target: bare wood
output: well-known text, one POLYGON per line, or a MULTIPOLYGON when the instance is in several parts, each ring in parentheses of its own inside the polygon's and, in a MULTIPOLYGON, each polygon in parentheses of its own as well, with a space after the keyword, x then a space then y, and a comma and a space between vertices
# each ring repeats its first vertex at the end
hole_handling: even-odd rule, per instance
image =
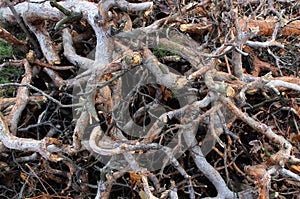
POLYGON ((116 6, 121 9, 124 10, 131 12, 138 11, 143 11, 149 9, 153 6, 153 4, 152 2, 134 3, 128 3, 127 1, 123 0, 108 0, 106 1, 100 1, 99 5, 99 14, 100 12, 101 19, 98 19, 102 22, 100 23, 105 23, 108 19, 108 12, 111 7, 116 6))
MULTIPOLYGON (((17 132, 17 128, 21 115, 27 104, 29 99, 29 89, 26 87, 21 87, 18 89, 17 96, 17 100, 10 113, 8 122, 9 120, 10 129, 13 135, 16 135, 17 132)), ((23 78, 21 82, 21 84, 30 84, 32 80, 32 69, 27 60, 25 59, 24 58, 24 63, 25 73, 23 78)))
POLYGON ((59 64, 61 63, 60 58, 57 53, 54 47, 54 45, 48 32, 46 28, 46 26, 45 22, 41 22, 40 24, 36 24, 34 25, 30 23, 28 23, 28 25, 31 31, 35 34, 38 41, 39 41, 40 47, 43 53, 49 64, 59 64))
MULTIPOLYGON (((17 100, 17 98, 15 97, 13 98, 0 98, 0 111, 1 111, 11 105, 15 104, 17 100)), ((39 103, 44 102, 48 99, 43 96, 30 96, 29 99, 29 103, 39 103)))
POLYGON ((180 30, 184 32, 200 34, 200 35, 203 34, 207 31, 211 31, 212 27, 212 26, 210 23, 209 25, 203 24, 181 24, 180 26, 180 30))
MULTIPOLYGON (((272 36, 273 33, 275 29, 277 22, 277 20, 276 19, 268 18, 270 19, 262 20, 250 20, 247 24, 247 26, 242 30, 245 31, 245 32, 251 29, 252 29, 259 28, 258 35, 271 36, 272 36)), ((283 27, 282 31, 281 32, 282 35, 287 36, 293 35, 295 36, 300 35, 300 21, 298 20, 299 21, 294 21, 283 27)), ((246 22, 244 19, 239 19, 239 23, 241 27, 244 27, 246 22)), ((283 23, 287 23, 289 21, 285 19, 284 18, 283 23)))
POLYGON ((61 78, 56 72, 49 68, 43 68, 43 70, 52 80, 55 85, 55 86, 59 87, 65 85, 66 83, 66 81, 61 78))
POLYGON ((61 159, 55 155, 51 155, 51 152, 47 151, 47 146, 51 144, 52 143, 51 139, 45 138, 41 140, 36 140, 24 138, 19 138, 11 134, 8 126, 1 113, 0 114, 0 140, 4 146, 10 149, 12 149, 24 151, 28 151, 37 152, 42 155, 45 159, 47 159, 55 161, 60 161, 61 159))
POLYGON ((50 68, 48 69, 56 70, 60 70, 58 71, 62 70, 65 70, 74 69, 74 66, 57 66, 49 64, 35 60, 34 63, 40 66, 50 68))
POLYGON ((94 61, 90 59, 77 55, 77 54, 73 46, 73 43, 71 34, 69 29, 64 27, 62 37, 63 41, 64 53, 65 57, 73 64, 76 66, 77 66, 84 70, 91 68, 94 63, 94 61))

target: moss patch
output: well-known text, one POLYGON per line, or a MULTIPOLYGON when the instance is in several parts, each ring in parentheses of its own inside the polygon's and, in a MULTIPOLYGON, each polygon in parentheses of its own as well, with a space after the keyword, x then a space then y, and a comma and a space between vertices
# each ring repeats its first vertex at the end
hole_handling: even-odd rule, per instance
POLYGON ((12 46, 4 40, 2 39, 0 39, 0 62, 3 62, 5 58, 6 59, 12 57, 14 53, 14 50, 12 46))
MULTIPOLYGON (((24 73, 24 69, 22 68, 17 68, 14 66, 8 66, 1 68, 0 69, 0 84, 2 84, 12 82, 19 82, 23 73, 24 73)), ((12 58, 12 57, 15 53, 15 52, 12 46, 4 40, 2 39, 0 39, 0 64, 4 62, 6 60, 4 59, 12 58)), ((14 95, 16 88, 10 87, 6 87, 4 88, 0 88, 0 97, 10 97, 14 96, 14 95)))
MULTIPOLYGON (((19 82, 23 73, 24 73, 24 69, 22 68, 17 68, 14 66, 8 66, 0 70, 0 84, 3 84, 11 82, 19 82)), ((15 87, 3 87, 5 88, 0 88, 0 97, 13 97, 15 93, 16 89, 15 87)))
POLYGON ((153 54, 157 57, 159 58, 169 56, 177 55, 176 53, 172 52, 170 52, 167 48, 162 45, 159 44, 156 48, 153 49, 153 54))

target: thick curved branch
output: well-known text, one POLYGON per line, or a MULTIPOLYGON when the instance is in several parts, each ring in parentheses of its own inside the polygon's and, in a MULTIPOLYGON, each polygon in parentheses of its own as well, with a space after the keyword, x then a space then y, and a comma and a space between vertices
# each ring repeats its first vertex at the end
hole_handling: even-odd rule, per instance
POLYGON ((150 9, 153 5, 153 3, 152 2, 134 3, 130 3, 124 0, 108 0, 104 1, 100 1, 99 6, 99 13, 101 18, 100 19, 101 23, 103 23, 107 22, 108 18, 108 12, 110 8, 114 7, 114 6, 119 8, 122 10, 130 12, 138 11, 142 11, 150 9))
MULTIPOLYGON (((8 115, 8 119, 10 127, 10 130, 14 136, 15 134, 16 136, 18 124, 21 117, 21 115, 27 104, 29 100, 29 88, 25 87, 18 88, 16 99, 17 98, 16 102, 11 111, 9 117, 8 115)), ((31 84, 32 78, 32 69, 27 60, 25 58, 23 61, 24 63, 25 73, 23 78, 21 82, 21 84, 31 84)))
POLYGON ((49 138, 45 138, 41 140, 37 140, 24 138, 21 138, 14 136, 11 134, 7 124, 4 119, 4 118, 0 112, 0 140, 4 146, 10 149, 25 151, 37 152, 42 155, 45 159, 47 159, 55 161, 59 161, 62 159, 50 153, 60 151, 56 146, 51 144, 56 142, 56 139, 52 140, 49 138))
POLYGON ((218 172, 208 163, 199 146, 197 145, 196 145, 190 149, 190 151, 195 162, 199 170, 212 182, 216 189, 218 193, 218 196, 215 198, 222 199, 230 199, 235 198, 234 194, 227 186, 224 180, 218 172))
POLYGON ((86 70, 92 67, 94 63, 94 61, 90 59, 83 57, 77 54, 75 48, 74 50, 72 38, 69 28, 64 28, 62 31, 63 46, 64 50, 64 55, 68 60, 69 61, 76 66, 80 67, 81 69, 86 70))

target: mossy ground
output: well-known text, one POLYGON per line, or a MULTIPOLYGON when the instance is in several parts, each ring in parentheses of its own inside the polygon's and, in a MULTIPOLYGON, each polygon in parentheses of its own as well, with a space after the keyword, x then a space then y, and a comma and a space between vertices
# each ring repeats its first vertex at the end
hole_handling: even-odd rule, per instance
MULTIPOLYGON (((24 71, 23 68, 18 68, 14 66, 7 66, 3 67, 0 67, 0 84, 2 84, 12 82, 18 82, 18 81, 21 77, 24 71)), ((13 58, 13 56, 17 54, 17 52, 13 49, 12 45, 11 45, 4 40, 0 39, 0 65, 8 59, 13 58)), ((10 97, 14 95, 15 89, 16 88, 1 88, 0 91, 0 97, 10 97)))
POLYGON ((0 62, 2 62, 6 59, 12 57, 14 53, 14 49, 13 49, 12 45, 11 45, 4 40, 2 39, 0 39, 0 62))

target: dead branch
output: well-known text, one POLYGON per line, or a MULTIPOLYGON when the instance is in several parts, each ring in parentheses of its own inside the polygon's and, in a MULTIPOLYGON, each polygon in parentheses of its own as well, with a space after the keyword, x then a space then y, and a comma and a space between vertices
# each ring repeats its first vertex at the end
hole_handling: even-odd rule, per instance
POLYGON ((71 37, 70 31, 66 28, 64 29, 63 30, 62 37, 63 41, 64 53, 65 57, 73 64, 76 66, 80 67, 81 69, 86 70, 90 68, 94 63, 94 61, 78 55, 77 54, 73 46, 72 35, 71 37))
POLYGON ((13 35, 6 30, 4 28, 0 27, 0 37, 2 38, 11 44, 19 50, 25 53, 28 51, 27 46, 26 48, 27 43, 23 41, 18 39, 13 35))
MULTIPOLYGON (((275 180, 280 172, 280 177, 294 186, 288 189, 297 190, 300 181, 298 163, 299 150, 295 147, 299 142, 299 98, 300 85, 297 70, 297 36, 299 32, 296 10, 300 7, 296 2, 250 1, 235 1, 191 3, 170 1, 133 3, 124 0, 88 1, 52 1, 27 1, 13 6, 0 8, 3 22, 13 25, 23 20, 36 37, 44 57, 36 58, 31 50, 22 64, 13 62, 12 66, 24 66, 25 72, 20 83, 0 83, 0 90, 10 87, 18 87, 17 95, 12 94, 6 98, 0 98, 0 111, 10 112, 6 118, 0 113, 0 137, 1 157, 12 157, 13 164, 1 163, 1 179, 16 167, 21 168, 21 178, 31 186, 21 188, 38 197, 52 197, 50 192, 56 193, 54 197, 67 194, 78 197, 113 198, 123 195, 114 191, 115 187, 130 191, 131 197, 150 198, 180 198, 187 194, 193 199, 198 197, 217 198, 269 198, 272 182, 277 193, 295 197, 290 191, 275 180), (61 188, 48 186, 47 180, 66 185, 61 188), (246 69, 245 57, 249 58, 250 69, 246 69), (48 193, 43 195, 34 191, 41 189, 48 193), (42 99, 42 105, 29 102, 42 99), (283 5, 287 6, 286 11, 280 10, 283 5), (32 186, 32 180, 36 180, 36 185, 32 186), (268 60, 274 60, 274 67, 268 60), (31 65, 37 68, 33 73, 31 65), (249 131, 254 131, 250 136, 249 131)), ((26 45, 0 27, 0 35, 15 45, 26 45)), ((9 64, 0 64, 2 72, 9 64)), ((6 181, 1 190, 10 186, 6 181)))
POLYGON ((23 138, 19 138, 11 134, 10 130, 9 130, 8 126, 3 117, 1 113, 0 116, 0 140, 4 146, 10 149, 12 149, 24 151, 37 152, 42 155, 45 159, 48 159, 56 162, 61 160, 61 158, 56 156, 50 153, 58 150, 56 146, 51 144, 53 144, 57 143, 57 140, 55 139, 52 140, 48 138, 45 138, 41 140, 36 140, 23 138))
MULTIPOLYGON (((18 124, 22 113, 26 106, 28 102, 29 98, 29 89, 26 87, 20 87, 18 90, 16 98, 17 98, 16 102, 12 109, 8 118, 9 123, 7 124, 10 126, 10 130, 13 135, 16 135, 17 131, 18 124)), ((24 58, 24 63, 25 73, 23 78, 21 82, 21 84, 31 84, 32 78, 32 69, 27 60, 25 59, 24 58)))
MULTIPOLYGON (((277 23, 276 19, 272 18, 269 18, 265 20, 250 20, 247 24, 246 26, 245 26, 246 22, 245 20, 241 19, 239 19, 240 28, 241 27, 245 27, 242 31, 246 31, 257 28, 258 30, 258 35, 271 36, 272 36, 273 33, 275 29, 277 23)), ((294 35, 299 35, 300 33, 299 26, 300 28, 300 22, 298 21, 294 21, 283 27, 282 31, 281 29, 281 34, 285 36, 294 35)), ((288 20, 284 19, 283 20, 283 24, 287 24, 288 20)))
MULTIPOLYGON (((1 99, 0 102, 0 111, 2 111, 8 107, 15 104, 17 100, 17 98, 15 97, 13 98, 0 98, 1 99)), ((47 98, 43 96, 30 96, 28 100, 30 101, 28 102, 33 104, 36 103, 43 103, 47 101, 47 98)))

